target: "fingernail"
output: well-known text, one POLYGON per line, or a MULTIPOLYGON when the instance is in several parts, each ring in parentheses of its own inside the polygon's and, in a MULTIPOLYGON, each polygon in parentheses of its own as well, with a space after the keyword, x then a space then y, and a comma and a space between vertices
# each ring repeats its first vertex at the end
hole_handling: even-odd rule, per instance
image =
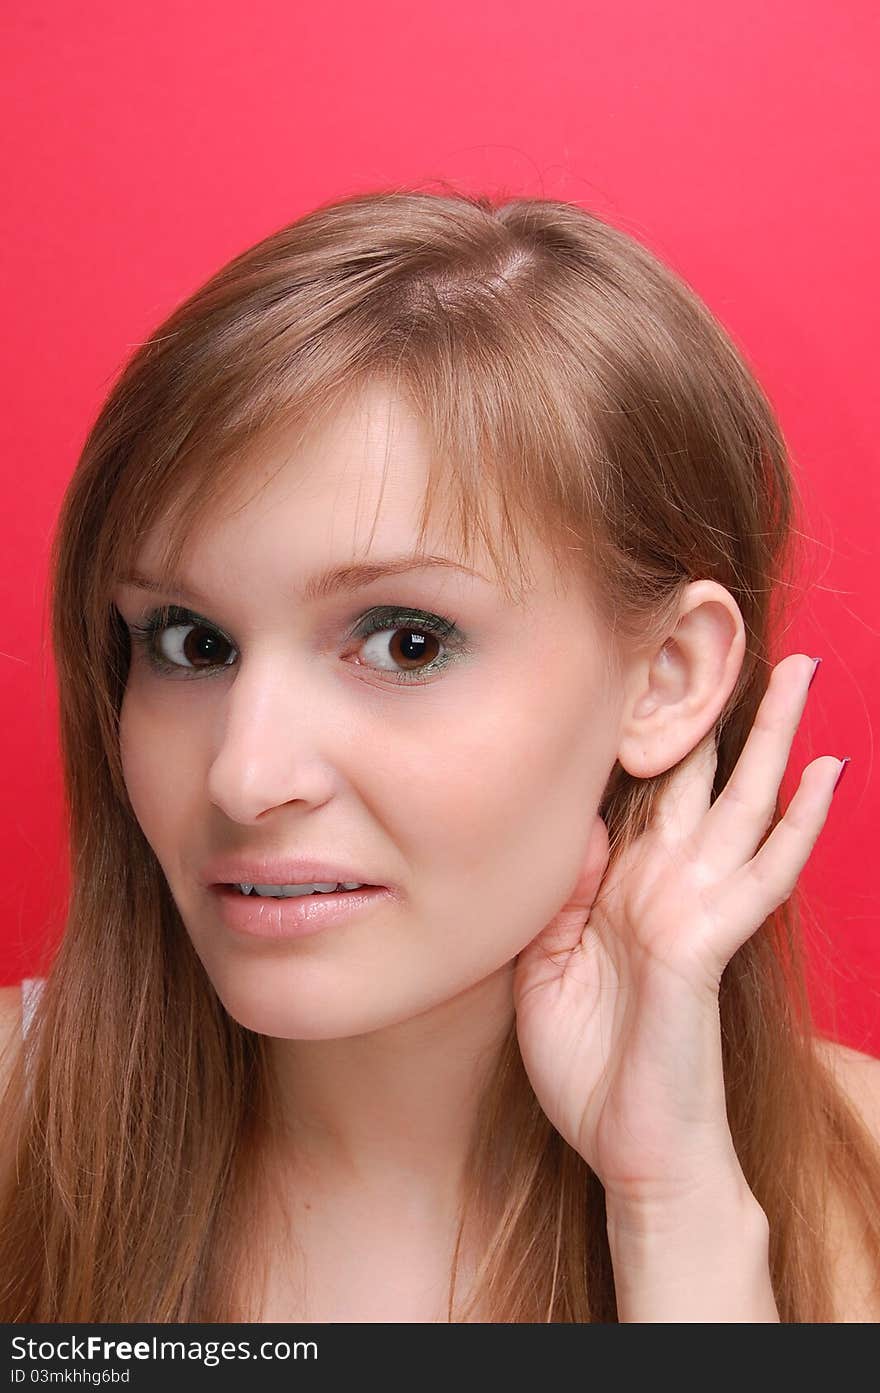
POLYGON ((811 686, 815 678, 819 666, 823 660, 821 657, 815 659, 814 669, 808 684, 808 691, 811 686))
POLYGON ((852 757, 846 757, 842 762, 841 767, 834 786, 833 792, 835 791, 841 780, 852 757))

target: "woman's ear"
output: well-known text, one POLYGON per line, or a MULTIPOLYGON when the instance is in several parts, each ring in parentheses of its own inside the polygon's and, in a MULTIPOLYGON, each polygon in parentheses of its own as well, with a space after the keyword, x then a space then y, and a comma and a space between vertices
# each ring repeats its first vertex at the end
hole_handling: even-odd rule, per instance
POLYGON ((626 694, 620 720, 618 759, 627 772, 640 779, 653 777, 680 763, 716 724, 736 683, 744 660, 746 641, 744 621, 737 602, 726 588, 711 580, 693 581, 684 591, 675 628, 658 650, 634 656, 623 677, 626 694))

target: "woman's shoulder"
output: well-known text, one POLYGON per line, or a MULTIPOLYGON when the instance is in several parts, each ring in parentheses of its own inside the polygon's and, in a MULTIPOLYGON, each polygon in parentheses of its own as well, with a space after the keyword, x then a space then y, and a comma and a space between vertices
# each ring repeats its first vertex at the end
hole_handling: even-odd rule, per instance
MULTIPOLYGON (((830 1221, 835 1251, 832 1260, 832 1281, 838 1312, 838 1321, 846 1323, 874 1323, 880 1321, 880 1292, 875 1265, 865 1254, 862 1225, 858 1216, 854 1215, 837 1194, 832 1194, 830 1221)), ((818 1053, 880 1147, 880 1059, 838 1042, 816 1038, 815 1043, 818 1053)))
POLYGON ((5 1043, 6 1039, 21 1033, 23 991, 21 982, 17 984, 0 986, 0 1048, 5 1043))
POLYGON ((880 1144, 880 1059, 839 1042, 816 1037, 815 1044, 819 1055, 850 1099, 880 1144))
POLYGON ((22 1038, 22 985, 18 984, 10 986, 0 986, 0 1090, 4 1084, 10 1063, 15 1056, 16 1045, 22 1038))

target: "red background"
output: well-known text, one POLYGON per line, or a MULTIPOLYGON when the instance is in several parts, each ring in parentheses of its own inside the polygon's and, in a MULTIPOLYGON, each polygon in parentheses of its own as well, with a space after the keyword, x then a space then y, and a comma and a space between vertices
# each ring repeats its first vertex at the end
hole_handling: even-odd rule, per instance
POLYGON ((61 4, 5 0, 0 176, 5 333, 0 344, 6 400, 0 423, 6 525, 1 564, 0 719, 4 733, 0 818, 0 983, 37 970, 39 944, 59 926, 67 888, 54 677, 47 630, 47 553, 60 501, 93 417, 129 352, 182 299, 231 256, 322 201, 369 188, 447 179, 466 189, 575 200, 638 237, 689 280, 731 332, 771 397, 793 451, 809 541, 802 604, 785 649, 823 657, 782 789, 789 795, 808 760, 828 753, 853 759, 801 881, 809 894, 814 1000, 821 1030, 880 1057, 880 937, 874 880, 878 807, 873 738, 880 655, 877 625, 878 442, 876 240, 880 130, 876 93, 880 13, 873 2, 707 5, 701 0, 515 3, 511 0, 350 3, 301 7, 284 0, 61 4))

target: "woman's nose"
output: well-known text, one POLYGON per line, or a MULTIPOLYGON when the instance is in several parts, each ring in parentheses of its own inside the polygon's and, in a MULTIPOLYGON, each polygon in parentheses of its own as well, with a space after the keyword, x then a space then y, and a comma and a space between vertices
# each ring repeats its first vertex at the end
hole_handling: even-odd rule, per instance
POLYGON ((339 734, 340 722, 328 708, 327 694, 315 693, 304 684, 275 676, 259 685, 253 672, 247 684, 238 679, 223 714, 224 723, 208 774, 208 795, 233 821, 250 822, 273 808, 296 802, 317 806, 327 801, 341 783, 336 761, 344 753, 334 748, 334 729, 339 734))

